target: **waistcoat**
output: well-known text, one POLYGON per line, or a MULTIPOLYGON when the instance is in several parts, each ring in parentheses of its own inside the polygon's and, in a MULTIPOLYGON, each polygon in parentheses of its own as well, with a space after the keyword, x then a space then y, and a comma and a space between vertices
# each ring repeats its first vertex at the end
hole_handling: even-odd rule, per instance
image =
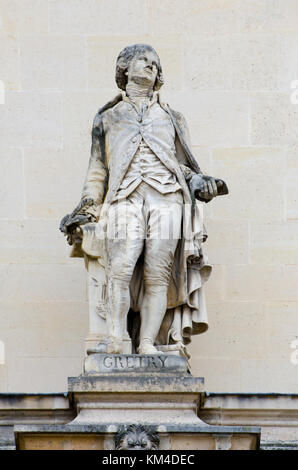
POLYGON ((181 188, 176 177, 160 160, 144 141, 142 140, 138 149, 133 158, 116 195, 116 198, 128 197, 138 186, 143 181, 145 182, 161 193, 166 194, 170 192, 174 192, 181 188))

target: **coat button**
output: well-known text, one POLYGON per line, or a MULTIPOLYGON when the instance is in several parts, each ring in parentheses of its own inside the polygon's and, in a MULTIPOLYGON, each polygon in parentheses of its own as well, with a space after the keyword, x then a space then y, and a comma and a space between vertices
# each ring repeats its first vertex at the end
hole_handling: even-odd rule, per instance
POLYGON ((134 143, 137 141, 137 137, 133 137, 132 140, 133 144, 134 143))

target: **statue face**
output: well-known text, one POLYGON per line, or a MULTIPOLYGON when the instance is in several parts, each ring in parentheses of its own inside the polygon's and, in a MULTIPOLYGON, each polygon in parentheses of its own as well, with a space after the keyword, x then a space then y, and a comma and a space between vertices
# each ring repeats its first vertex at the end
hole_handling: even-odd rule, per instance
POLYGON ((156 55, 153 51, 149 50, 144 51, 139 53, 130 61, 127 72, 128 78, 128 82, 133 81, 137 83, 142 83, 154 86, 158 71, 157 65, 158 59, 156 55))

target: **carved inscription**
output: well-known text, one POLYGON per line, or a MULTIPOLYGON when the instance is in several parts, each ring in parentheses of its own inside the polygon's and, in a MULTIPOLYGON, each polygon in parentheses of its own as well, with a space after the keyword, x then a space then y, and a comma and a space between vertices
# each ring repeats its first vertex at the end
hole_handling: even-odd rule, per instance
POLYGON ((119 356, 115 355, 105 355, 103 359, 103 366, 108 369, 117 369, 121 370, 126 369, 130 369, 130 370, 142 368, 143 369, 149 368, 158 369, 165 368, 167 356, 159 355, 151 355, 153 356, 145 355, 141 355, 135 356, 129 355, 127 356, 123 355, 119 356))

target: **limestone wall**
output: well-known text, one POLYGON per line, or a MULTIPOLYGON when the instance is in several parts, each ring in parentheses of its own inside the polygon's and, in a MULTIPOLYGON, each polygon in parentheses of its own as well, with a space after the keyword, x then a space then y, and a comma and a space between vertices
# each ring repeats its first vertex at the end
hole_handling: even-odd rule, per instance
POLYGON ((291 364, 291 342, 298 337, 298 205, 298 108, 292 82, 298 79, 298 2, 294 0, 0 0, 0 127, 1 131, 0 212, 0 345, 0 392, 50 392, 66 390, 66 377, 81 373, 85 337, 87 332, 87 306, 84 269, 82 260, 69 259, 65 241, 58 230, 58 222, 79 200, 89 156, 91 123, 98 108, 117 93, 114 77, 115 58, 121 49, 130 43, 143 42, 152 44, 160 54, 166 82, 162 90, 163 99, 185 114, 190 126, 195 153, 204 172, 224 178, 230 187, 230 196, 216 200, 206 206, 206 223, 209 234, 205 249, 214 265, 214 272, 207 288, 210 331, 194 340, 191 346, 193 373, 206 377, 206 390, 221 392, 297 392, 298 365, 291 364))

